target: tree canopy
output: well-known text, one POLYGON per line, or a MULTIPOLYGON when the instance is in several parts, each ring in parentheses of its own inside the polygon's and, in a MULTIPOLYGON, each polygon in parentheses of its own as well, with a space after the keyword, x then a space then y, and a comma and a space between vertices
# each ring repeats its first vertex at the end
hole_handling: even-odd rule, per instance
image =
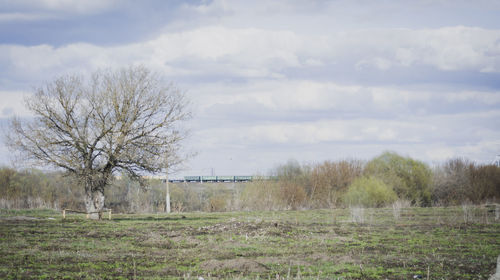
POLYGON ((86 203, 87 211, 98 211, 104 207, 104 188, 108 186, 114 172, 121 172, 139 181, 144 172, 155 173, 165 170, 166 166, 173 167, 181 163, 183 158, 179 153, 181 144, 186 135, 181 123, 190 117, 185 96, 179 89, 170 84, 166 85, 158 75, 141 66, 132 66, 117 70, 97 71, 87 78, 77 75, 60 77, 37 89, 32 97, 26 100, 26 105, 35 117, 31 119, 12 118, 7 139, 8 146, 21 154, 23 158, 40 165, 48 165, 65 170, 79 178, 85 188, 87 196, 86 203))

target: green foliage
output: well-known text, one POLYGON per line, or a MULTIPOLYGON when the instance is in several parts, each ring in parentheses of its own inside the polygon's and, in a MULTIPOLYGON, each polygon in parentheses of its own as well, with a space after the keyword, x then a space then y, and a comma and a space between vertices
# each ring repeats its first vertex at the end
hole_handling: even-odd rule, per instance
POLYGON ((362 177, 353 181, 344 196, 344 203, 347 205, 357 206, 372 207, 382 207, 390 204, 397 200, 397 196, 391 187, 387 185, 381 180, 374 177, 362 177))
POLYGON ((425 163, 408 157, 404 157, 392 152, 384 152, 384 153, 368 162, 363 173, 367 176, 373 176, 379 178, 385 183, 393 188, 399 198, 411 201, 413 205, 424 206, 431 206, 431 200, 432 172, 425 163))

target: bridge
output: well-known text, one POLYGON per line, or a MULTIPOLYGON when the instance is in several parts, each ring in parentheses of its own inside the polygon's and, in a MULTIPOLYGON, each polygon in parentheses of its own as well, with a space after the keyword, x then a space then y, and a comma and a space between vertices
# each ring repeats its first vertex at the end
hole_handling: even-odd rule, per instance
MULTIPOLYGON (((173 183, 186 182, 201 182, 199 183, 210 182, 214 183, 218 182, 221 183, 242 182, 249 182, 253 180, 255 176, 185 176, 182 178, 177 178, 169 179, 169 182, 173 183)), ((162 179, 163 182, 166 179, 162 179)))

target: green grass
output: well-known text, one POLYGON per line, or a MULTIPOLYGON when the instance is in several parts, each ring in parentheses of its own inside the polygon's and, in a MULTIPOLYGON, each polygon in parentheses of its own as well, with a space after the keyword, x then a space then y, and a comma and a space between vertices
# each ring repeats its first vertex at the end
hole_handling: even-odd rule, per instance
POLYGON ((206 279, 224 278, 257 279, 328 279, 411 279, 416 275, 431 279, 487 279, 494 272, 497 257, 500 253, 500 221, 495 221, 494 214, 482 208, 474 209, 474 220, 465 224, 462 208, 410 208, 402 210, 400 218, 395 220, 391 209, 365 209, 364 224, 352 223, 349 209, 269 212, 203 213, 133 215, 113 215, 113 220, 91 221, 78 214, 69 214, 67 219, 63 221, 60 213, 50 210, 0 210, 0 279, 179 279, 196 279, 200 276, 206 279))

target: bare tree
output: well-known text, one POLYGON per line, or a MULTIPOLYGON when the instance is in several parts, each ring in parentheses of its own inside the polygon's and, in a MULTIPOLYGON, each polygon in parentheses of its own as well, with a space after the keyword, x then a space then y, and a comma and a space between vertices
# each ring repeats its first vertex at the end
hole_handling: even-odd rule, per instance
MULTIPOLYGON (((59 78, 36 90, 35 94, 26 101, 27 108, 35 115, 34 119, 26 120, 15 118, 11 120, 6 142, 12 150, 17 151, 25 158, 37 164, 48 165, 65 170, 78 178, 85 190, 85 204, 87 212, 94 212, 102 210, 104 206, 104 189, 109 186, 114 173, 121 172, 141 182, 141 174, 164 172, 166 167, 174 168, 180 164, 183 158, 179 153, 180 145, 186 134, 180 123, 190 117, 185 96, 180 90, 171 85, 164 85, 159 77, 143 67, 134 67, 96 72, 88 79, 80 76, 68 76, 59 78)), ((91 218, 100 218, 100 215, 94 214, 91 218)))

